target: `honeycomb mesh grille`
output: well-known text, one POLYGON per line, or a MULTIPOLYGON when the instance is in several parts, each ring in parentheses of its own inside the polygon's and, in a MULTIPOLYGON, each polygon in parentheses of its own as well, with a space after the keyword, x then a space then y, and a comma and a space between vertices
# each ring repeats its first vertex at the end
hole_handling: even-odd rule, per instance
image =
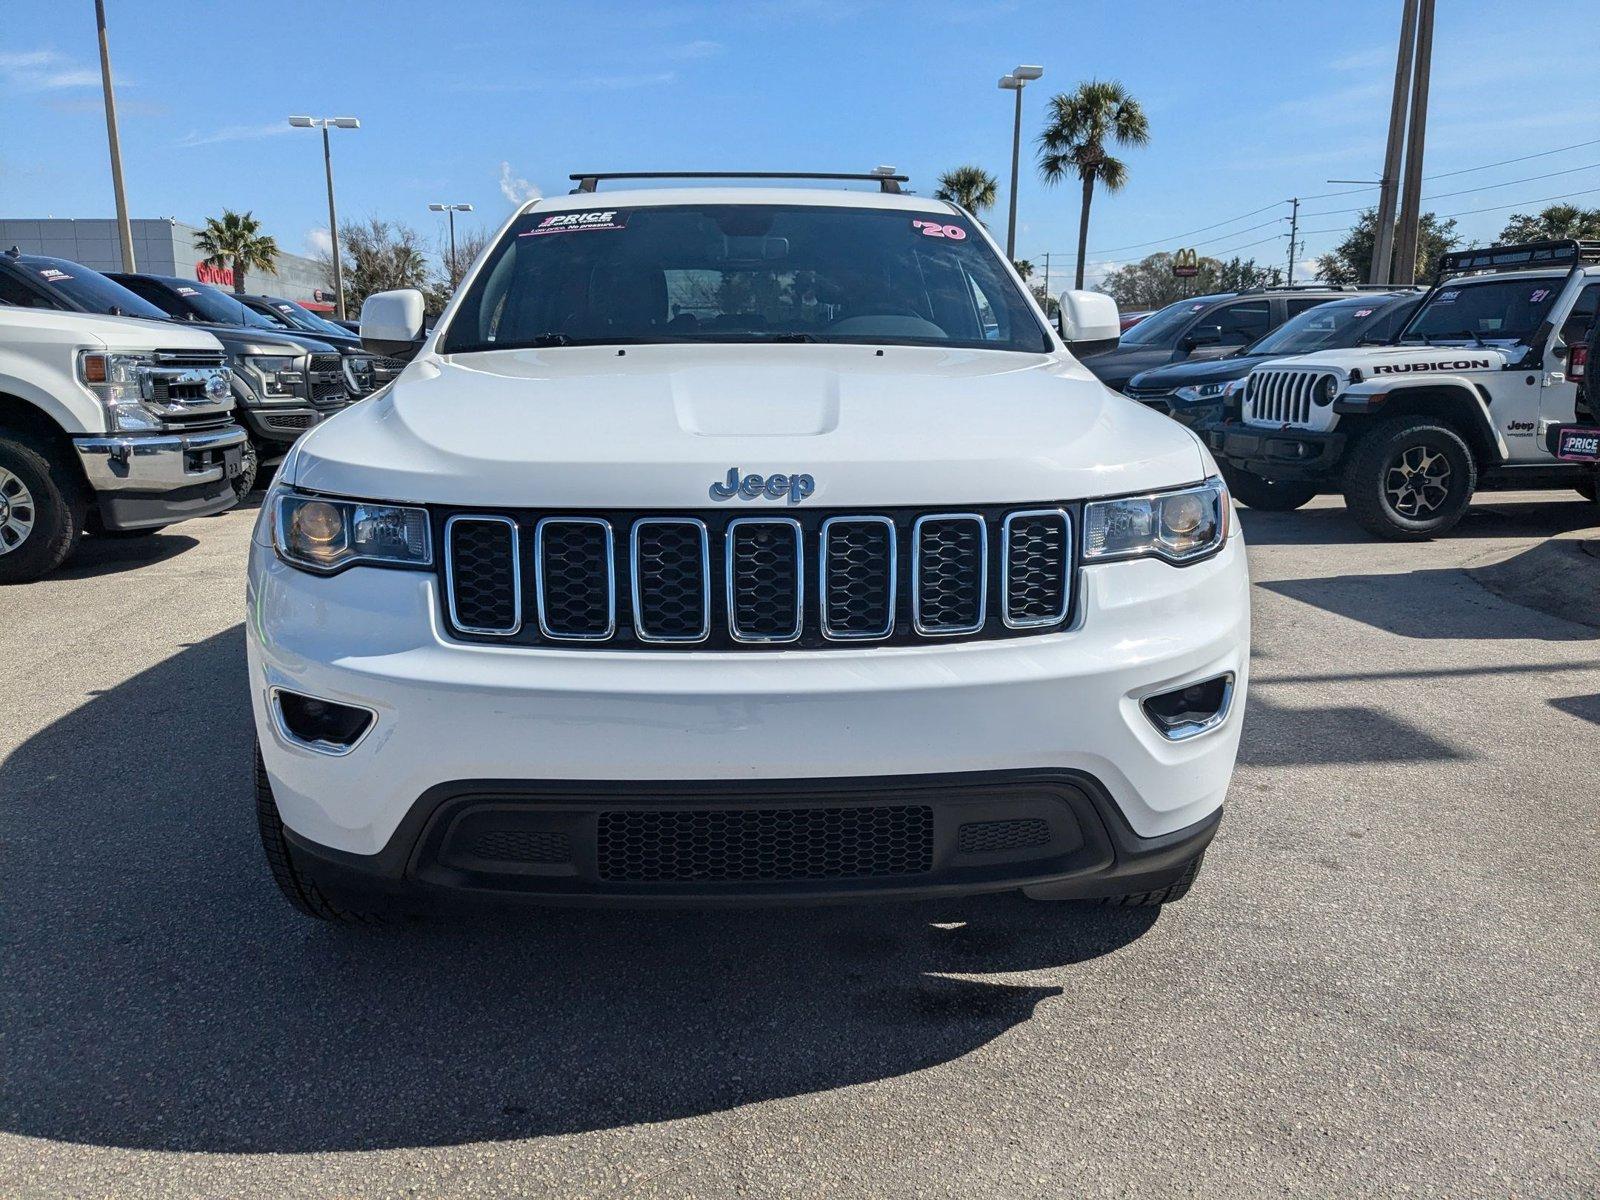
POLYGON ((489 830, 476 835, 464 847, 465 853, 474 858, 503 862, 538 864, 550 864, 571 862, 573 855, 572 840, 569 834, 562 832, 512 830, 489 830))
POLYGON ((1051 839, 1049 826, 1045 820, 1036 818, 1017 819, 967 823, 960 826, 958 833, 958 851, 963 854, 990 853, 1037 847, 1047 845, 1051 839))
POLYGON ((801 531, 797 522, 782 520, 740 520, 729 525, 727 544, 730 618, 734 636, 748 640, 788 641, 801 634, 803 577, 801 531))
POLYGON ((601 812, 598 825, 598 859, 600 878, 609 881, 649 883, 664 882, 779 881, 900 876, 928 872, 933 864, 933 809, 927 805, 812 808, 626 810, 601 812))
POLYGON ((326 404, 347 401, 350 397, 344 374, 343 356, 338 354, 312 354, 309 364, 309 382, 311 397, 314 404, 326 404))
POLYGON ((983 626, 986 580, 986 535, 983 520, 973 515, 924 517, 916 524, 917 556, 915 575, 917 624, 923 632, 945 634, 975 631, 983 626))
POLYGON ((823 568, 824 584, 825 627, 830 636, 860 638, 887 637, 893 629, 896 570, 893 525, 884 520, 840 518, 827 522, 823 568))
POLYGON ((1013 514, 1005 524, 1006 618, 1012 624, 1041 624, 1058 622, 1065 615, 1068 598, 1068 579, 1071 560, 1067 518, 1064 513, 1013 514))
POLYGON ((656 520, 637 522, 634 531, 635 626, 641 638, 658 641, 693 641, 703 639, 709 632, 709 573, 706 563, 706 529, 696 521, 656 520))
POLYGON ((520 625, 520 604, 516 569, 517 534, 514 525, 499 518, 453 518, 447 529, 447 555, 453 623, 460 629, 474 632, 504 634, 514 633, 520 625))
POLYGON ((538 525, 539 607, 541 626, 547 636, 578 639, 598 639, 610 636, 614 626, 615 604, 615 583, 611 552, 611 530, 608 524, 599 520, 546 519, 538 525))

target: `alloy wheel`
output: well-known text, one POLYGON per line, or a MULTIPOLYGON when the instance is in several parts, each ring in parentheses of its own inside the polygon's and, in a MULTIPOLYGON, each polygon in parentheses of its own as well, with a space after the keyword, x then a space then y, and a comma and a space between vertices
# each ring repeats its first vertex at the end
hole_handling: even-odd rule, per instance
POLYGON ((6 554, 22 545, 33 531, 36 515, 34 501, 30 491, 19 477, 0 465, 0 555, 6 554))
POLYGON ((1414 445, 1404 450, 1392 460, 1385 474, 1385 489, 1391 505, 1396 512, 1408 518, 1419 519, 1438 511, 1449 497, 1452 470, 1448 459, 1443 452, 1424 445, 1414 445))

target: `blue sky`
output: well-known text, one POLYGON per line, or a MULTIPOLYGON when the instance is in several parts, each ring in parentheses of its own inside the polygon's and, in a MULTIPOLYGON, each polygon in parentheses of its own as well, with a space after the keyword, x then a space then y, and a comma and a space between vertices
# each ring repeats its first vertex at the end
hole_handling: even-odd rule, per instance
MULTIPOLYGON (((306 253, 327 237, 318 135, 286 126, 289 113, 359 115, 363 129, 333 134, 341 218, 374 215, 411 222, 433 241, 443 230, 428 201, 473 202, 479 223, 499 224, 518 196, 563 191, 574 169, 862 169, 893 162, 929 192, 940 169, 971 161, 1007 178, 1012 98, 994 85, 1017 62, 1042 62, 1047 75, 1025 93, 1024 142, 1038 129, 1047 96, 1092 76, 1120 79, 1147 107, 1151 145, 1128 155, 1129 187, 1094 203, 1090 260, 1102 265, 1181 245, 1284 260, 1287 206, 1240 216, 1285 198, 1340 191, 1328 178, 1372 178, 1380 170, 1400 0, 1067 3, 832 0, 747 0, 743 3, 525 3, 314 0, 262 4, 107 0, 130 204, 134 217, 174 216, 193 224, 225 207, 254 210, 285 249, 306 253)), ((1514 203, 1582 192, 1573 202, 1600 206, 1600 104, 1594 93, 1593 0, 1541 0, 1508 16, 1504 3, 1446 0, 1439 4, 1427 169, 1435 202, 1470 237, 1492 240, 1514 203), (1477 172, 1465 169, 1591 140, 1597 144, 1477 172)), ((90 0, 6 0, 0 39, 0 217, 110 216, 112 209, 90 0)), ((1044 187, 1024 158, 1018 255, 1069 264, 1076 240, 1077 189, 1044 187)), ((1371 192, 1305 201, 1306 259, 1331 247, 1371 192)), ((990 224, 1003 230, 1005 196, 990 224)))

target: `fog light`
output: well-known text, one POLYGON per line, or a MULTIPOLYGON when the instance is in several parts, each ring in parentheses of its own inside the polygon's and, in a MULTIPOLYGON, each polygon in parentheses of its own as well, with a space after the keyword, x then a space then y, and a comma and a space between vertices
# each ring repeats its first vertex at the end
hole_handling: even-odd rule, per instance
POLYGON ((1146 697, 1142 703, 1143 712, 1160 733, 1170 740, 1182 740, 1195 736, 1221 724, 1229 710, 1235 675, 1228 673, 1211 679, 1189 684, 1177 689, 1146 697))
POLYGON ((376 715, 372 710, 311 697, 281 689, 272 689, 271 702, 280 734, 291 743, 322 753, 342 756, 352 750, 374 723, 376 715))

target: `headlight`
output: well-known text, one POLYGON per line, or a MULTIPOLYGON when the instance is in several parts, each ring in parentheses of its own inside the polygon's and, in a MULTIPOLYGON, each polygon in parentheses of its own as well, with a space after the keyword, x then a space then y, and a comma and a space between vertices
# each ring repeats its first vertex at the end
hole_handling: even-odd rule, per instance
POLYGON ((1228 535, 1230 504, 1226 486, 1220 478, 1212 478, 1202 485, 1180 490, 1087 503, 1083 555, 1086 562, 1105 561, 1143 557, 1157 557, 1176 564, 1194 561, 1219 549, 1228 535))
POLYGON ((312 496, 285 489, 273 498, 273 540, 279 558, 295 567, 325 574, 362 562, 411 567, 429 567, 432 562, 428 515, 424 509, 312 496))
POLYGON ((155 362, 152 354, 127 352, 81 352, 78 359, 79 380, 106 406, 110 430, 121 432, 137 432, 159 430, 163 424, 162 414, 144 405, 144 369, 155 362))
POLYGON ((1190 385, 1177 388, 1173 394, 1176 399, 1188 403, 1209 402, 1219 400, 1223 397, 1228 384, 1221 382, 1190 385))
POLYGON ((1313 387, 1312 398, 1317 405, 1326 407, 1332 403, 1336 397, 1339 389, 1337 376, 1331 375, 1323 375, 1313 387))
POLYGON ((253 355, 244 357, 244 365, 262 399, 288 399, 297 397, 305 379, 304 372, 299 369, 299 359, 294 356, 268 355, 253 355))

